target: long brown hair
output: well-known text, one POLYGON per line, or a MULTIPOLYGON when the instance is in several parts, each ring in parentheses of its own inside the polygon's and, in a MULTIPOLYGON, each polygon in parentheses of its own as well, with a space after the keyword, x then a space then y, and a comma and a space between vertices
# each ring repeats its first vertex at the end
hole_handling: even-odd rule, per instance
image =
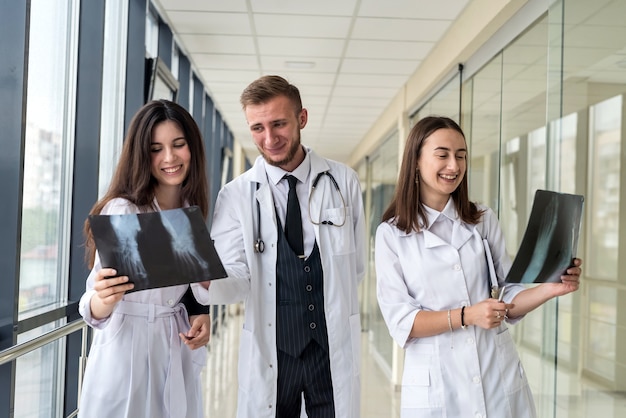
MULTIPOLYGON (((422 227, 427 227, 427 219, 423 203, 420 199, 420 186, 417 173, 418 163, 425 140, 436 131, 440 129, 452 129, 458 132, 465 138, 463 131, 455 121, 447 117, 439 116, 429 116, 422 119, 411 129, 406 142, 397 185, 393 199, 381 218, 383 222, 393 219, 395 226, 406 233, 413 231, 419 232, 422 227)), ((479 211, 476 205, 468 199, 468 184, 465 172, 461 183, 451 194, 457 211, 463 222, 470 224, 478 223, 484 211, 479 211)))
MULTIPOLYGON (((191 160, 187 178, 183 181, 180 200, 199 207, 205 219, 208 215, 208 184, 205 171, 206 161, 202 136, 198 127, 192 116, 182 106, 167 100, 154 100, 144 105, 132 118, 118 163, 107 192, 92 208, 89 214, 99 214, 108 202, 116 198, 123 198, 135 205, 142 211, 153 211, 157 209, 153 206, 157 181, 151 174, 151 145, 153 132, 156 126, 165 121, 174 121, 182 131, 190 151, 191 160)), ((86 261, 90 268, 93 266, 95 255, 95 245, 89 223, 85 221, 83 230, 86 238, 86 261)))

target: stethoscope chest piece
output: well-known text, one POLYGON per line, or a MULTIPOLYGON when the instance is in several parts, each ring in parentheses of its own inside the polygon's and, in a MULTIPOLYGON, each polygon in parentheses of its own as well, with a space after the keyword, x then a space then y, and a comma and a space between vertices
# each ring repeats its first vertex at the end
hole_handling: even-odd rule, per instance
POLYGON ((256 254, 257 253, 263 253, 265 248, 265 245, 263 240, 259 238, 257 238, 257 239, 254 246, 256 254))

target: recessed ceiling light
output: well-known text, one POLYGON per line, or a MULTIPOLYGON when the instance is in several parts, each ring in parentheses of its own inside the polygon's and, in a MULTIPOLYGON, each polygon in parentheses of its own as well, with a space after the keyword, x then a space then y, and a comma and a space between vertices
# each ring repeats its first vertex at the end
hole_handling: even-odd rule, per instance
POLYGON ((285 61, 285 65, 287 68, 298 69, 309 69, 315 67, 315 62, 307 61, 285 61))

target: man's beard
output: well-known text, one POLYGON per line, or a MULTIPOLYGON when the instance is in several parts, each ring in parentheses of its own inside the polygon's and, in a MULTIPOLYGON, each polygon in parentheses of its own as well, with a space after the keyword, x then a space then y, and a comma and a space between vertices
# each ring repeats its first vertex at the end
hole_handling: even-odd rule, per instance
POLYGON ((286 157, 281 160, 273 160, 258 147, 259 151, 267 163, 273 166, 281 167, 286 165, 292 162, 298 150, 301 145, 300 140, 300 134, 298 133, 297 141, 294 141, 286 157))

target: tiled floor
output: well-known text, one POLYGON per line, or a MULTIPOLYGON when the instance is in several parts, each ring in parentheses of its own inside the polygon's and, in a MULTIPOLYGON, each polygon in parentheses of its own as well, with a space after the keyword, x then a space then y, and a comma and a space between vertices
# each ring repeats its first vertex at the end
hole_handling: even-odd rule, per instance
MULTIPOLYGON (((205 390, 205 418, 228 418, 235 417, 235 410, 237 387, 237 355, 242 316, 230 314, 227 321, 227 325, 222 327, 220 332, 212 338, 209 348, 209 359, 203 375, 205 390)), ((556 389, 557 394, 556 403, 551 393, 546 395, 533 388, 535 399, 538 409, 539 417, 574 418, 626 418, 626 393, 612 392, 583 381, 577 377, 559 374, 557 378, 558 382, 556 389)), ((369 349, 370 345, 364 332, 362 347, 362 375, 361 418, 399 418, 399 392, 392 390, 385 375, 375 361, 369 349)), ((519 350, 527 372, 534 373, 533 368, 542 366, 536 355, 519 350)))

